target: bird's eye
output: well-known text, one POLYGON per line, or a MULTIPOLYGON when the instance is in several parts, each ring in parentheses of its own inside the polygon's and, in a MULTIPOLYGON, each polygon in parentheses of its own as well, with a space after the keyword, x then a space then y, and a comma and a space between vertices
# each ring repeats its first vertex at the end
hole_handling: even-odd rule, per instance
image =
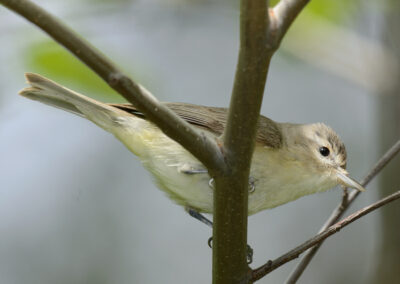
POLYGON ((329 156, 330 152, 330 150, 326 147, 320 147, 319 150, 320 154, 325 157, 329 156))

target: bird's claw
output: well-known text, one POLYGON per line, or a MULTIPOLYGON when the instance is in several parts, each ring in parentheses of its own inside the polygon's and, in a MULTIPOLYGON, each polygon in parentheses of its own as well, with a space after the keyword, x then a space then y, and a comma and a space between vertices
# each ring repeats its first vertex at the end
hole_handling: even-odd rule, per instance
MULTIPOLYGON (((247 264, 251 264, 253 260, 253 256, 254 252, 252 248, 248 245, 247 246, 247 257, 246 255, 247 260, 247 264)), ((209 247, 212 248, 212 241, 213 237, 210 237, 207 242, 209 247)))

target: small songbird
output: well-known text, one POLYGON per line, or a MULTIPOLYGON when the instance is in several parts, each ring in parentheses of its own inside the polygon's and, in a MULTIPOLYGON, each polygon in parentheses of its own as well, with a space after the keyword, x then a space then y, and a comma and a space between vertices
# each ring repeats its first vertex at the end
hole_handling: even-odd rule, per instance
MULTIPOLYGON (((86 118, 117 137, 128 149, 138 156, 145 168, 152 173, 159 187, 167 193, 171 199, 187 208, 193 208, 196 212, 213 213, 213 181, 204 165, 179 144, 167 136, 158 128, 146 119, 145 115, 130 104, 106 104, 77 93, 37 74, 27 73, 26 78, 31 86, 22 90, 20 95, 65 110, 86 118)), ((307 124, 277 123, 266 117, 260 116, 256 139, 256 144, 252 160, 249 182, 248 214, 253 214, 265 209, 272 208, 306 195, 325 191, 337 185, 341 185, 363 191, 364 189, 359 183, 349 177, 346 167, 346 152, 344 144, 331 128, 321 123, 307 124)), ((227 121, 227 109, 223 108, 201 106, 183 103, 164 103, 174 112, 193 126, 212 136, 216 137, 222 134, 227 121)))

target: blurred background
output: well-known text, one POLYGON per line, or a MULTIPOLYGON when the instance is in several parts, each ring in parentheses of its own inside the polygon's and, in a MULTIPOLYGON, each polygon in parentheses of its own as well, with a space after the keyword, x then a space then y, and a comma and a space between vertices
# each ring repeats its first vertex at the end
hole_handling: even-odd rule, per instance
MULTIPOLYGON (((107 102, 124 101, 82 64, 35 27, 1 6, 0 13, 0 283, 22 283, 78 283, 211 283, 211 251, 206 244, 212 230, 188 216, 182 208, 172 203, 155 185, 136 157, 111 135, 89 122, 73 115, 17 96, 18 91, 25 86, 24 71, 37 72, 77 91, 107 102)), ((262 113, 276 121, 305 123, 323 122, 333 127, 346 143, 348 154, 348 168, 354 178, 360 180, 379 158, 400 136, 399 64, 400 60, 400 5, 398 1, 359 1, 331 0, 312 2, 295 22, 273 60, 268 79, 262 113)), ((120 0, 52 1, 35 1, 63 20, 163 101, 174 101, 226 107, 230 98, 238 50, 238 24, 239 14, 237 1, 185 0, 120 0)), ((298 283, 400 283, 400 205, 395 203, 363 218, 327 240, 298 283)), ((253 268, 279 256, 315 234, 341 199, 341 189, 335 188, 325 193, 309 196, 249 218, 249 243, 255 250, 253 268)), ((361 208, 398 189, 400 182, 400 159, 396 158, 356 201, 349 213, 361 208)), ((298 259, 276 270, 257 283, 283 283, 298 259)))

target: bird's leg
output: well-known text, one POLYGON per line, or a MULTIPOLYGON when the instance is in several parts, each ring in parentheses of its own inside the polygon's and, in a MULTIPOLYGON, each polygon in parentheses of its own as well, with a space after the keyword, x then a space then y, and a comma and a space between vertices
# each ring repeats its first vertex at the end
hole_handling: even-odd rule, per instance
MULTIPOLYGON (((190 207, 185 207, 185 209, 189 214, 191 216, 203 223, 212 228, 213 227, 213 223, 207 218, 205 216, 194 209, 190 207)), ((253 257, 253 250, 248 244, 247 247, 247 262, 249 265, 252 261, 253 257)), ((208 244, 211 249, 212 247, 212 238, 211 236, 208 240, 208 244)))
POLYGON ((178 169, 179 172, 190 175, 199 174, 204 174, 208 173, 208 170, 203 168, 196 168, 188 164, 182 164, 178 169))
MULTIPOLYGON (((184 164, 178 168, 178 171, 182 173, 190 175, 199 174, 207 174, 209 170, 202 168, 193 168, 195 167, 188 165, 190 164, 184 164)), ((207 218, 202 214, 196 210, 186 205, 185 209, 189 214, 191 216, 210 227, 213 228, 213 223, 207 218)), ((253 250, 248 244, 247 247, 247 262, 248 264, 252 263, 253 257, 253 250)), ((252 177, 250 177, 249 180, 249 193, 253 193, 255 190, 255 184, 256 180, 252 177)), ((214 189, 214 178, 209 179, 209 186, 214 189)), ((212 237, 210 237, 208 241, 208 245, 212 248, 212 237)))
MULTIPOLYGON (((199 174, 207 174, 208 172, 208 170, 203 168, 196 168, 188 164, 184 164, 178 168, 178 171, 182 173, 190 175, 199 174)), ((255 182, 256 184, 256 179, 251 176, 249 178, 249 193, 253 193, 255 191, 256 187, 255 182)), ((214 178, 211 178, 209 181, 209 187, 214 188, 214 178)), ((197 217, 194 218, 198 219, 197 217)))
POLYGON ((211 228, 213 227, 213 223, 207 218, 205 216, 194 209, 190 207, 185 207, 185 209, 189 214, 191 216, 203 223, 210 227, 211 228))
POLYGON ((191 175, 196 174, 203 174, 208 173, 208 171, 204 169, 192 169, 190 170, 181 170, 182 173, 191 175))

